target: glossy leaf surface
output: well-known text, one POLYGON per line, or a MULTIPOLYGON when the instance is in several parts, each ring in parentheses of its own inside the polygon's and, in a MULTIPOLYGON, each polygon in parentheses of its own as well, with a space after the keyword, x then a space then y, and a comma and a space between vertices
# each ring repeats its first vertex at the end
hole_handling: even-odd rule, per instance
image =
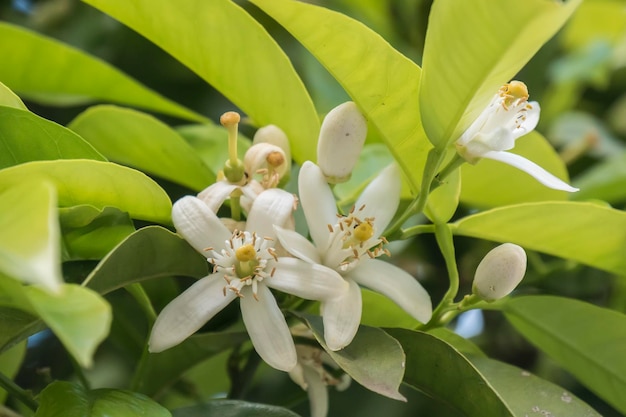
POLYGON ((134 110, 111 106, 98 106, 90 108, 78 116, 68 127, 79 134, 95 148, 112 161, 129 166, 188 187, 199 192, 214 182, 215 176, 202 161, 189 144, 174 130, 150 115, 134 110))
POLYGON ((0 68, 0 79, 9 87, 20 94, 33 100, 48 104, 65 105, 74 105, 87 103, 97 100, 102 100, 145 108, 185 119, 199 121, 204 120, 202 116, 154 92, 105 62, 86 53, 52 39, 20 27, 5 23, 0 23, 0 51, 3 57, 3 64, 0 68))
POLYGON ((299 415, 287 409, 281 407, 235 400, 214 400, 202 405, 178 409, 173 412, 173 417, 255 417, 259 416, 270 417, 298 417, 299 415))
POLYGON ((529 249, 572 260, 620 275, 626 275, 626 212, 591 203, 563 202, 546 202, 544 203, 530 203, 507 206, 468 216, 453 224, 453 234, 468 236, 504 243, 508 242, 515 243, 529 249))
POLYGON ((204 79, 240 108, 259 126, 274 124, 280 127, 289 137, 295 159, 300 162, 314 158, 319 127, 319 119, 311 100, 288 58, 260 24, 233 2, 226 0, 188 0, 173 2, 166 0, 137 0, 130 6, 126 0, 83 0, 87 3, 103 11, 149 39, 204 79))
POLYGON ((149 220, 166 223, 170 222, 171 212, 171 203, 166 193, 158 184, 141 172, 109 162, 86 160, 56 160, 54 161, 35 161, 4 169, 0 171, 0 192, 17 183, 21 182, 25 178, 42 178, 48 180, 56 186, 58 197, 58 204, 63 207, 85 204, 89 204, 101 209, 107 206, 112 206, 127 212, 134 218, 149 220))

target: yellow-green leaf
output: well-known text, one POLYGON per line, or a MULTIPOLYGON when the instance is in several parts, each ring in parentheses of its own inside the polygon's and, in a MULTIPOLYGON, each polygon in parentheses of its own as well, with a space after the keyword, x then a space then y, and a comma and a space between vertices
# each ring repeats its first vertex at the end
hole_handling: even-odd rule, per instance
POLYGON ((19 97, 4 84, 0 81, 0 105, 4 106, 13 107, 18 109, 27 110, 27 108, 19 97))

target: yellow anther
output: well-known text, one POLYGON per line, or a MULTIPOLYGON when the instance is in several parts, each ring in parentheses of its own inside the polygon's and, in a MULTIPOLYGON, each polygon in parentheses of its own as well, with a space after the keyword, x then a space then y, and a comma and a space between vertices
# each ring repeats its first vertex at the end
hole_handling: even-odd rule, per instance
POLYGON ((248 244, 242 246, 235 250, 235 256, 239 262, 247 262, 256 259, 257 255, 255 248, 252 245, 248 244))
POLYGON ((354 230, 353 234, 354 238, 361 242, 364 242, 370 239, 374 234, 374 230, 370 222, 361 222, 354 230))

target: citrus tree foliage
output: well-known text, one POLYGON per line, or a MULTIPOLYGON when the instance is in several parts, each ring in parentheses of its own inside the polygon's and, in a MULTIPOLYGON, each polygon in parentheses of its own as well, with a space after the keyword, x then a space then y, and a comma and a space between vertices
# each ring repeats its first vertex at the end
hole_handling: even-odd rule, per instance
POLYGON ((0 366, 0 415, 45 417, 68 416, 279 416, 402 415, 472 416, 616 416, 626 414, 626 157, 625 8, 621 0, 528 0, 521 2, 493 0, 334 1, 258 0, 84 0, 65 9, 45 8, 65 2, 14 2, 0 25, 0 366))

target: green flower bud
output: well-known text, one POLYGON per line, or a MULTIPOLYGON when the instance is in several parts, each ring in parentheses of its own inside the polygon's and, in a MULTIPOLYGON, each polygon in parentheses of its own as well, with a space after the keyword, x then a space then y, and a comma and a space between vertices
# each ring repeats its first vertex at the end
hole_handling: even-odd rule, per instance
POLYGON ((506 296, 512 292, 523 279, 526 269, 527 260, 525 252, 520 246, 510 243, 505 243, 491 250, 481 261, 476 270, 472 291, 476 295, 483 300, 490 302, 497 300, 506 296))

